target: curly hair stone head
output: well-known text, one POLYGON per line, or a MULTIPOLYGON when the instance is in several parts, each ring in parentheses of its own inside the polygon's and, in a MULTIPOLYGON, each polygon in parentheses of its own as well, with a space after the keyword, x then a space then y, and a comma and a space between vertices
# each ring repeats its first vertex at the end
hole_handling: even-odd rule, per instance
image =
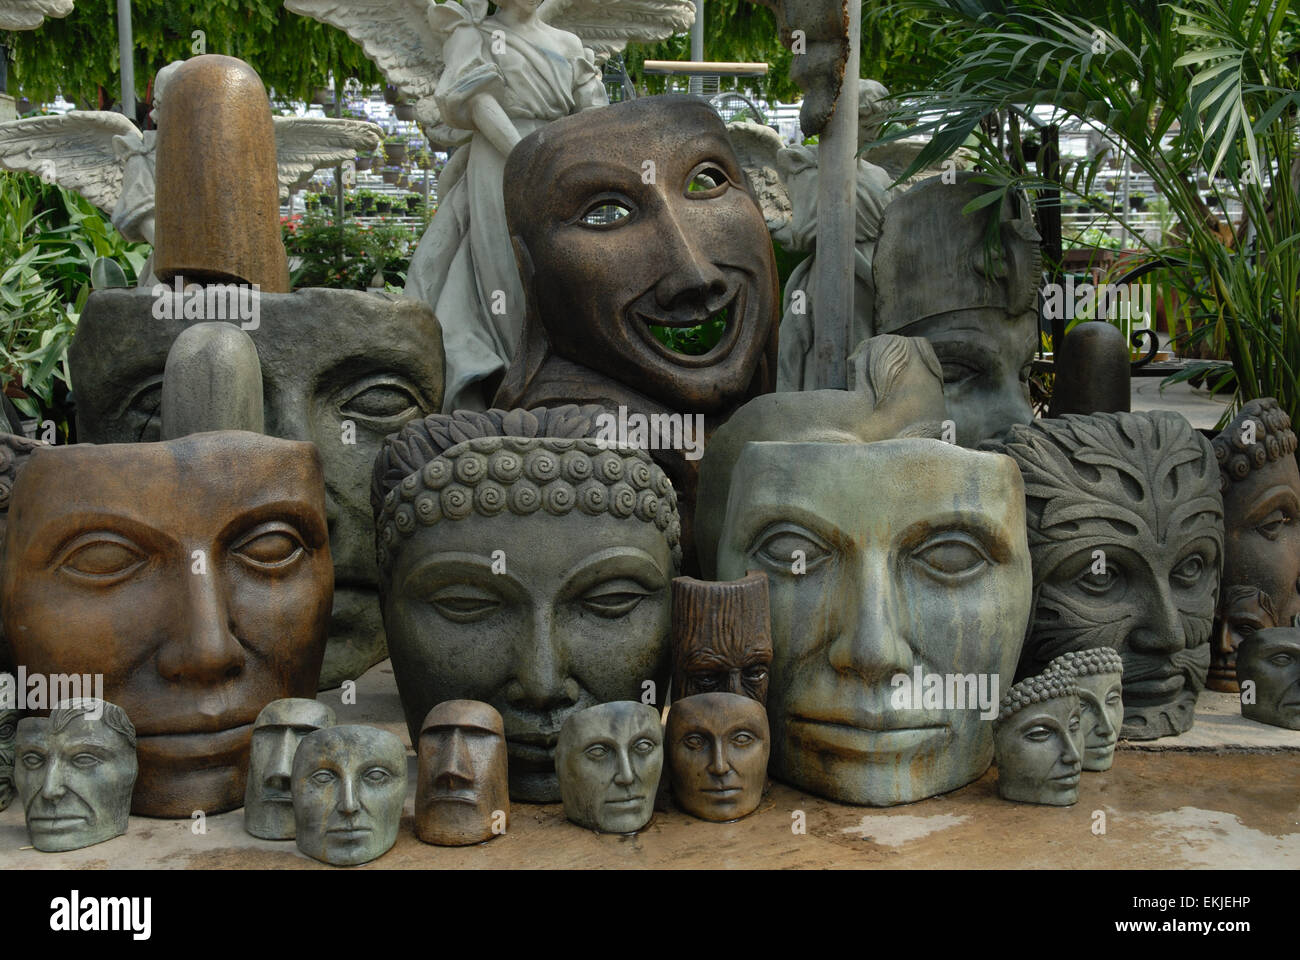
POLYGON ((1110 674, 1123 675, 1123 660, 1118 652, 1110 648, 1093 648, 1086 650, 1066 652, 1050 661, 1045 672, 1054 672, 1077 677, 1110 674))
POLYGON ((681 525, 676 496, 669 478, 644 451, 595 438, 601 406, 568 406, 546 409, 435 414, 409 423, 386 439, 375 461, 370 499, 376 520, 377 560, 382 576, 388 576, 398 545, 418 527, 463 519, 473 514, 490 517, 507 511, 520 516, 540 512, 560 517, 575 511, 592 516, 603 515, 652 523, 666 536, 675 569, 681 564, 681 525))
POLYGON ((1077 697, 1078 689, 1072 675, 1056 671, 1049 671, 1021 681, 1013 685, 1000 702, 999 713, 994 723, 1001 723, 1022 710, 1032 705, 1063 697, 1077 697))
POLYGON ((1237 416, 1211 441, 1219 466, 1221 491, 1226 491, 1231 483, 1245 479, 1252 471, 1296 452, 1298 438, 1291 428, 1291 420, 1274 398, 1261 398, 1244 404, 1237 416))

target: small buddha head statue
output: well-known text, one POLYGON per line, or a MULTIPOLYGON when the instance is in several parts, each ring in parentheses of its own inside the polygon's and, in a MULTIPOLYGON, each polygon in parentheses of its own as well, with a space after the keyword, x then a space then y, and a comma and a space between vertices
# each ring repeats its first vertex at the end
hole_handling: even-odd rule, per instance
POLYGON ((1296 461, 1297 438, 1288 416, 1272 397, 1248 401, 1234 419, 1211 441, 1218 462, 1224 511, 1224 552, 1219 629, 1212 651, 1208 685, 1213 689, 1235 691, 1235 649, 1245 634, 1259 627, 1253 618, 1253 604, 1241 604, 1241 591, 1256 590, 1278 626, 1289 625, 1300 612, 1300 474, 1296 461))
POLYGON ((92 698, 62 701, 46 718, 28 717, 18 723, 16 742, 16 779, 32 844, 36 849, 48 852, 68 851, 103 842, 126 832, 137 770, 135 728, 120 706, 92 698))
POLYGON ((1124 659, 1112 648, 1094 648, 1081 651, 1068 651, 1050 662, 1047 671, 1063 673, 1073 677, 1077 688, 1084 741, 1082 764, 1083 770, 1104 771, 1111 767, 1123 719, 1122 680, 1124 659))
POLYGON ((1001 702, 994 733, 999 795, 1005 799, 1019 802, 1066 806, 1077 802, 1081 770, 1081 717, 1077 688, 1072 677, 1064 673, 1048 672, 1017 683, 1010 688, 1001 702))

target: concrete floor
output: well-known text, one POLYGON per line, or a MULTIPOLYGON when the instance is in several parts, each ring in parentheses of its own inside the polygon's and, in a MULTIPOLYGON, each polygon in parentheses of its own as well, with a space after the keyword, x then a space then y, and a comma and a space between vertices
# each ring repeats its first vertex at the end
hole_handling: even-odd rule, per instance
MULTIPOLYGON (((647 829, 632 837, 599 835, 566 822, 560 805, 514 805, 507 835, 468 849, 432 847, 417 840, 413 832, 414 756, 409 757, 411 785, 400 835, 394 848, 376 862, 353 869, 577 868, 854 868, 885 867, 1300 868, 1300 733, 1243 721, 1230 694, 1205 694, 1193 730, 1181 737, 1144 744, 1122 743, 1112 771, 1085 775, 1076 806, 1059 808, 1007 803, 996 796, 996 771, 951 794, 896 808, 862 808, 833 803, 773 782, 758 812, 733 824, 707 824, 675 810, 659 811, 647 829), (793 833, 796 812, 802 811, 807 833, 793 833)), ((292 842, 262 841, 243 833, 241 810, 206 818, 206 833, 194 834, 191 822, 132 818, 128 834, 96 846, 60 854, 44 854, 29 848, 21 811, 16 804, 0 815, 0 869, 208 868, 331 869, 300 854, 292 842)), ((366 722, 389 729, 409 744, 389 664, 384 662, 358 681, 356 704, 341 704, 339 690, 321 694, 343 723, 366 722)))

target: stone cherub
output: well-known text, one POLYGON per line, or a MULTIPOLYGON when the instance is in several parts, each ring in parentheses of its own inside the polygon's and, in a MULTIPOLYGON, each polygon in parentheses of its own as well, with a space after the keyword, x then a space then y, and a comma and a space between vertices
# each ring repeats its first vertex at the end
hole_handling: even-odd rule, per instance
POLYGON ((525 313, 524 295, 506 223, 502 184, 505 159, 519 139, 551 121, 608 103, 599 66, 630 41, 654 42, 688 29, 695 15, 691 0, 500 0, 490 16, 487 0, 351 0, 286 0, 285 8, 344 30, 402 94, 415 100, 417 119, 433 145, 456 150, 439 179, 440 216, 433 221, 412 259, 405 293, 430 305, 443 323, 447 349, 447 389, 443 410, 484 409, 495 388, 483 384, 499 378, 515 354, 525 313))
POLYGON ((41 26, 46 17, 57 18, 64 18, 73 10, 74 4, 73 0, 0 0, 0 30, 33 30, 41 26))
MULTIPOLYGON (((0 168, 33 173, 78 193, 111 216, 113 225, 130 241, 154 244, 156 130, 140 131, 130 119, 111 111, 72 111, 60 116, 31 117, 0 123, 0 168)), ((382 131, 373 123, 348 119, 274 116, 279 181, 282 197, 302 187, 316 170, 355 157, 358 151, 375 150, 382 140, 382 131)), ((167 82, 183 61, 176 61, 162 68, 155 77, 152 119, 157 123, 167 82)), ((141 271, 140 286, 154 284, 151 267, 141 271)))

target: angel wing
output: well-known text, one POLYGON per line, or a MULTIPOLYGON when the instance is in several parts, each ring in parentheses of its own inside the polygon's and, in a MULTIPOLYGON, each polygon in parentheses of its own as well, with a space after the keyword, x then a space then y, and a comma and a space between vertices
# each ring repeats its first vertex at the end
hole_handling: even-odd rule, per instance
POLYGON ((303 187, 317 169, 354 158, 359 151, 375 151, 382 141, 382 131, 376 124, 358 120, 308 117, 274 117, 277 154, 278 176, 282 197, 303 187))
POLYGON ((781 237, 788 231, 793 215, 793 205, 786 185, 779 171, 778 154, 785 147, 780 134, 770 127, 750 121, 735 121, 727 125, 729 138, 749 181, 770 232, 781 242, 781 237))
POLYGON ((141 133, 130 120, 117 113, 102 111, 71 111, 64 115, 27 118, 0 123, 0 167, 12 171, 33 173, 79 193, 101 210, 112 213, 122 192, 124 164, 114 149, 114 139, 119 136, 141 140, 141 133))
POLYGON ((45 17, 60 18, 66 17, 74 8, 74 0, 0 0, 0 30, 33 30, 41 26, 45 17))
POLYGON ((695 5, 693 0, 544 0, 537 15, 552 26, 575 34, 596 53, 598 65, 611 55, 622 51, 629 42, 652 43, 689 30, 695 19, 695 5))

